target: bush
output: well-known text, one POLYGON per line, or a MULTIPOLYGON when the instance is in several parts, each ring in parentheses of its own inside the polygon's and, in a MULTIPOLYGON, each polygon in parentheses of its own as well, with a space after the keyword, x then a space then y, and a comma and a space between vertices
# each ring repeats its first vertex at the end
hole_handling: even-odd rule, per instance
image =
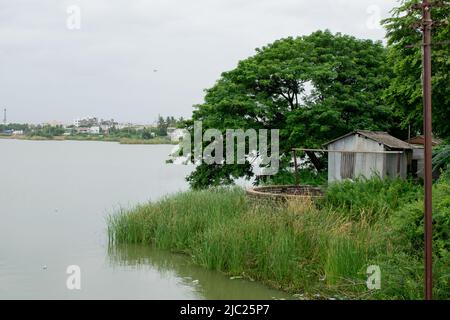
MULTIPOLYGON (((441 258, 449 257, 450 247, 450 171, 443 174, 437 183, 433 186, 433 235, 434 247, 436 255, 441 258)), ((420 199, 404 206, 393 215, 392 219, 394 230, 403 236, 406 242, 410 244, 412 251, 422 249, 424 244, 424 207, 423 196, 420 199)))
POLYGON ((443 145, 435 149, 433 153, 433 165, 434 169, 432 170, 448 169, 446 170, 450 171, 450 144, 446 144, 448 145, 443 145))
POLYGON ((417 200, 422 192, 422 188, 410 181, 405 181, 401 179, 383 179, 376 177, 371 179, 361 178, 354 181, 347 181, 331 183, 328 187, 324 203, 325 206, 336 209, 344 215, 348 216, 354 219, 359 219, 364 216, 373 222, 391 214, 397 209, 406 203, 417 200))

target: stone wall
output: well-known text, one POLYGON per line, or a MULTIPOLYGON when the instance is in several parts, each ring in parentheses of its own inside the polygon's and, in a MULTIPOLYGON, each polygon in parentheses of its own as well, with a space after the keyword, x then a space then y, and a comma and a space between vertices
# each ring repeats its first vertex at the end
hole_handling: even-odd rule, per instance
POLYGON ((251 188, 246 191, 247 198, 254 204, 269 204, 274 203, 281 204, 287 201, 292 200, 301 200, 302 198, 315 199, 323 198, 324 192, 322 188, 318 187, 309 186, 303 185, 304 186, 288 185, 282 185, 278 186, 267 186, 251 188))

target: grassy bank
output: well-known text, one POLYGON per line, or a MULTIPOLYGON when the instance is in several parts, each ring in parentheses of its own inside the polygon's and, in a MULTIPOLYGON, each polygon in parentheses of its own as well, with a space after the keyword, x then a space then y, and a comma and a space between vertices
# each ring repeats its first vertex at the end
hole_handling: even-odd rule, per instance
POLYGON ((127 138, 121 138, 108 136, 96 135, 90 135, 56 136, 45 137, 41 136, 28 136, 24 135, 18 136, 10 136, 0 135, 0 139, 14 139, 19 140, 42 141, 88 141, 111 142, 117 142, 121 144, 144 144, 148 145, 165 144, 178 144, 173 142, 168 138, 164 137, 160 137, 149 139, 127 138))
MULTIPOLYGON (((243 276, 295 294, 303 294, 304 298, 409 299, 420 299, 422 295, 422 263, 420 223, 414 214, 408 215, 408 206, 417 207, 421 200, 421 187, 406 182, 373 180, 330 185, 326 199, 316 205, 311 202, 291 202, 285 207, 257 207, 247 202, 242 189, 221 189, 181 193, 110 217, 108 230, 111 241, 117 243, 142 243, 189 255, 194 262, 207 268, 220 271, 233 276, 243 276), (382 289, 378 291, 369 291, 366 286, 366 270, 369 265, 379 265, 382 272, 382 289)), ((439 221, 441 233, 436 241, 435 278, 435 298, 450 299, 449 285, 448 223, 445 219, 449 212, 450 204, 449 179, 445 179, 434 187, 443 196, 442 201, 436 204, 440 209, 435 213, 443 218, 439 221)))
POLYGON ((62 141, 66 139, 62 136, 47 137, 34 135, 34 136, 19 135, 15 136, 5 135, 0 135, 0 139, 14 140, 18 140, 37 141, 48 141, 46 140, 62 141))
POLYGON ((128 138, 123 138, 111 136, 106 136, 98 135, 100 136, 90 135, 82 135, 78 136, 74 135, 75 136, 67 136, 65 140, 80 141, 98 141, 113 142, 117 142, 121 144, 175 144, 167 137, 159 137, 150 139, 128 138))
POLYGON ((126 138, 122 138, 117 141, 121 144, 179 144, 176 142, 172 142, 169 138, 163 137, 156 137, 158 138, 146 139, 126 138))

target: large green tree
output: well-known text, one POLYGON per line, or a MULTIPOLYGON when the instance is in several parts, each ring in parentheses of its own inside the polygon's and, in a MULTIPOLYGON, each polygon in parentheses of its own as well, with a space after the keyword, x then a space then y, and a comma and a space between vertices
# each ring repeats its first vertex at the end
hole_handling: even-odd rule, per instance
MULTIPOLYGON (((207 90, 204 103, 196 106, 193 115, 193 121, 203 121, 203 129, 214 128, 224 131, 226 129, 259 129, 263 128, 280 130, 280 153, 284 159, 289 158, 292 147, 319 147, 325 142, 355 129, 389 130, 394 127, 395 120, 390 108, 383 104, 382 95, 389 83, 389 67, 387 63, 386 50, 381 43, 368 40, 361 40, 350 36, 323 31, 319 31, 304 37, 282 39, 257 50, 256 55, 240 62, 234 70, 224 73, 214 86, 207 90)), ((232 182, 235 178, 252 175, 249 163, 245 165, 213 165, 201 164, 188 178, 193 188, 198 188, 232 182)), ((188 128, 192 131, 192 122, 188 122, 188 128)))
MULTIPOLYGON (((388 58, 389 62, 393 67, 393 76, 385 96, 388 103, 393 106, 399 116, 403 119, 402 126, 406 128, 410 125, 413 133, 422 133, 423 124, 423 105, 421 76, 422 72, 422 52, 421 48, 422 38, 421 30, 417 24, 421 19, 421 11, 411 10, 412 5, 422 2, 421 0, 401 0, 399 6, 393 10, 393 16, 385 20, 384 24, 387 30, 388 46, 389 51, 388 58)), ((432 79, 433 93, 433 124, 435 134, 444 138, 450 138, 450 57, 449 53, 450 27, 448 20, 450 16, 450 7, 432 7, 432 17, 437 23, 433 26, 432 69, 433 75, 432 79)))

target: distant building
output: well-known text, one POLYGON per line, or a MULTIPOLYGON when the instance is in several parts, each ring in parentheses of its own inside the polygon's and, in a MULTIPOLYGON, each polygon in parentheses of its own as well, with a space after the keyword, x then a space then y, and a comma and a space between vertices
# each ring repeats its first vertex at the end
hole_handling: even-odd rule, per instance
POLYGON ((7 129, 9 130, 5 130, 1 133, 4 135, 12 135, 14 131, 15 130, 13 130, 7 129))
POLYGON ((146 127, 145 125, 134 125, 133 128, 138 131, 142 131, 147 128, 146 127))
POLYGON ((13 136, 22 135, 24 134, 24 131, 22 130, 16 130, 12 132, 12 134, 13 136))
POLYGON ((65 125, 63 123, 59 121, 53 120, 54 121, 50 121, 42 124, 44 126, 58 127, 62 126, 61 127, 65 125))
MULTIPOLYGON (((412 163, 411 164, 413 176, 420 178, 424 178, 424 170, 425 164, 424 149, 425 139, 423 135, 421 135, 407 140, 408 144, 409 142, 413 147, 412 163)), ((434 138, 432 140, 432 146, 436 146, 442 143, 442 139, 434 138)), ((435 177, 439 173, 434 173, 435 177)))
MULTIPOLYGON (((419 135, 419 136, 407 140, 407 143, 414 145, 419 145, 424 146, 425 142, 425 138, 423 135, 419 135)), ((435 146, 436 146, 442 143, 443 141, 440 139, 433 137, 432 140, 432 145, 435 146)))
POLYGON ((101 119, 99 123, 100 128, 103 133, 108 133, 110 129, 114 128, 118 126, 118 123, 113 119, 109 120, 105 120, 101 119))
POLYGON ((76 133, 79 134, 89 134, 90 132, 90 128, 86 127, 77 127, 76 129, 76 133))
POLYGON ((109 134, 109 132, 111 128, 110 126, 104 125, 100 125, 100 129, 103 134, 109 134))
POLYGON ((406 178, 411 163, 413 148, 410 144, 394 137, 385 132, 359 130, 345 135, 329 142, 325 145, 328 151, 328 178, 329 182, 338 181, 360 177, 364 177, 369 178, 374 175, 378 175, 383 178, 387 176, 406 178))
POLYGON ((187 131, 184 129, 173 128, 169 127, 168 129, 167 127, 167 134, 172 142, 178 142, 183 138, 187 131))
POLYGON ((86 117, 84 118, 76 119, 74 122, 74 126, 77 127, 87 127, 98 126, 98 119, 95 117, 86 117))
POLYGON ((94 127, 90 127, 89 130, 89 134, 96 134, 96 135, 100 134, 100 127, 98 126, 92 126, 94 127))

